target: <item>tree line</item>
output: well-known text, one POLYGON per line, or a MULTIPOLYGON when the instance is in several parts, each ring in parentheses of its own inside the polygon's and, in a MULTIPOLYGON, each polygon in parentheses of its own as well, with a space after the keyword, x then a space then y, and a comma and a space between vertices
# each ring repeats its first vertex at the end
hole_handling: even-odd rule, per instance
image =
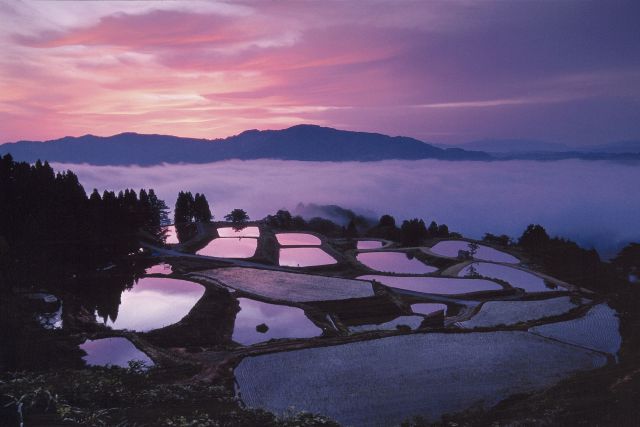
POLYGON ((144 228, 156 236, 161 236, 161 225, 167 221, 167 208, 164 202, 158 198, 152 189, 136 191, 128 189, 120 192, 104 191, 101 195, 96 189, 88 196, 74 173, 70 171, 55 172, 47 162, 38 161, 34 164, 14 161, 9 154, 0 158, 0 234, 0 281, 16 283, 28 277, 41 276, 42 280, 50 281, 57 277, 68 277, 83 269, 93 269, 139 250, 139 230, 144 228))

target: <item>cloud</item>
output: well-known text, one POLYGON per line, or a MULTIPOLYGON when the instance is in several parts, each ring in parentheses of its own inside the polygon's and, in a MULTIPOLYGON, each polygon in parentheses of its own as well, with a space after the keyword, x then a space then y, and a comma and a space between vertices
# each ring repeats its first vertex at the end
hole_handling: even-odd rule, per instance
POLYGON ((640 240, 640 199, 632 197, 640 180, 640 168, 608 162, 591 162, 574 160, 554 162, 444 162, 435 160, 331 163, 262 160, 258 161, 232 161, 195 165, 168 165, 149 167, 126 167, 54 164, 55 169, 71 169, 77 173, 86 190, 99 189, 152 188, 172 207, 179 190, 205 193, 215 216, 220 219, 234 208, 243 208, 254 218, 261 218, 281 208, 293 210, 298 203, 336 204, 360 213, 380 215, 390 213, 400 219, 417 217, 444 223, 468 236, 479 238, 486 232, 519 236, 529 223, 542 223, 549 232, 574 239, 588 246, 593 245, 609 255, 623 242, 640 240))
POLYGON ((578 144, 639 137, 640 129, 638 81, 640 49, 636 19, 639 6, 632 3, 565 2, 527 3, 451 1, 447 2, 406 1, 399 7, 394 1, 338 2, 103 1, 97 2, 22 1, 0 0, 0 94, 0 113, 13 120, 0 123, 1 140, 44 139, 90 133, 105 135, 127 131, 213 138, 236 134, 248 128, 279 128, 303 122, 427 138, 437 136, 439 142, 461 142, 479 137, 521 137, 549 139, 578 144), (579 123, 561 120, 556 112, 560 106, 582 118, 579 123), (606 105, 608 133, 602 130, 600 105, 606 105))

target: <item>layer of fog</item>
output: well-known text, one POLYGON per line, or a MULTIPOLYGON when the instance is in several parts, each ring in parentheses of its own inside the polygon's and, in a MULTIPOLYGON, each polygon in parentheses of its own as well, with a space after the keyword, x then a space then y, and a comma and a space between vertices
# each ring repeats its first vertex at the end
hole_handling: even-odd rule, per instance
POLYGON ((594 246, 607 256, 627 241, 640 241, 640 199, 637 186, 640 181, 640 168, 632 165, 574 160, 551 162, 512 161, 508 162, 444 162, 435 160, 331 163, 267 160, 229 161, 209 164, 167 165, 148 167, 124 167, 54 164, 55 169, 71 169, 77 173, 86 190, 96 189, 153 188, 172 208, 179 190, 205 193, 216 218, 221 218, 233 208, 243 208, 254 218, 260 218, 281 208, 293 210, 298 203, 336 204, 370 216, 390 213, 398 219, 417 217, 444 223, 467 236, 478 238, 486 232, 519 236, 528 223, 541 223, 552 235, 561 235, 578 241, 585 246, 594 246))

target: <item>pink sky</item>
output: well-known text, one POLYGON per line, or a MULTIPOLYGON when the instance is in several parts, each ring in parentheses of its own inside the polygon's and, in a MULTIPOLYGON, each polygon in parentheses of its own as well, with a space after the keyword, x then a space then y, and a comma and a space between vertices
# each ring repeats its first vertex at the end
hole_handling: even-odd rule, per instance
POLYGON ((212 1, 40 1, 0 0, 0 142, 24 139, 46 139, 85 134, 109 135, 127 131, 211 138, 228 136, 249 129, 278 129, 305 122, 347 129, 400 134, 435 142, 458 143, 483 138, 532 138, 576 144, 640 138, 640 38, 637 2, 557 2, 393 1, 292 2, 270 1, 220 3, 212 1))

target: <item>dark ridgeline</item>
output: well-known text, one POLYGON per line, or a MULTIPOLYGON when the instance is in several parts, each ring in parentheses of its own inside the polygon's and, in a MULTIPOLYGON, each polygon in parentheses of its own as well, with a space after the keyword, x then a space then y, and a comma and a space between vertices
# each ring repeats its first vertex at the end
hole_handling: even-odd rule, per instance
POLYGON ((157 237, 161 237, 160 224, 166 220, 166 206, 163 201, 158 199, 153 190, 126 190, 117 194, 106 190, 101 196, 95 189, 88 198, 75 173, 70 171, 55 173, 48 163, 37 162, 33 165, 14 161, 10 155, 0 158, 0 264, 4 287, 9 283, 15 286, 23 282, 37 283, 43 281, 49 283, 67 278, 85 271, 91 271, 139 250, 140 229, 145 229, 157 237))
POLYGON ((345 131, 312 125, 300 125, 282 130, 249 130, 235 136, 215 140, 184 138, 173 136, 124 133, 108 137, 89 135, 78 137, 68 137, 45 142, 24 141, 0 145, 0 153, 11 153, 16 159, 33 162, 39 158, 45 158, 52 162, 85 163, 100 165, 152 165, 166 163, 205 163, 231 159, 272 159, 318 161, 371 161, 391 159, 425 159, 429 158, 449 160, 489 160, 490 156, 484 153, 463 150, 458 148, 442 149, 415 139, 406 137, 395 137, 374 133, 345 131))

